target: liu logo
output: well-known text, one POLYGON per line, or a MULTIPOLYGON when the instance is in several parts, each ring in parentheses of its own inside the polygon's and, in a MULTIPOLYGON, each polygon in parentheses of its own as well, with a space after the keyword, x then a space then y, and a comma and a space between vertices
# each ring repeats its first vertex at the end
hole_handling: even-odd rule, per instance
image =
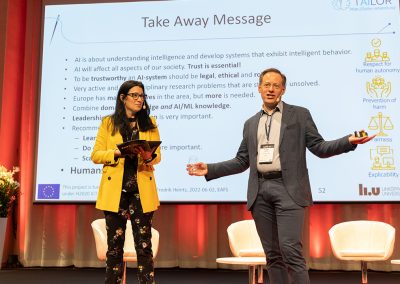
POLYGON ((367 187, 363 187, 363 185, 361 184, 359 184, 359 195, 362 196, 369 196, 373 195, 376 196, 380 195, 380 187, 372 187, 370 192, 367 187))

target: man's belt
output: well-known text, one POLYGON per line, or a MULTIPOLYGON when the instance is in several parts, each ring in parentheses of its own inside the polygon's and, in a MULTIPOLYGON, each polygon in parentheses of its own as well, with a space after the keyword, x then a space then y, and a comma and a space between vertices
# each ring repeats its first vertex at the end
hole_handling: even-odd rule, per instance
POLYGON ((268 179, 273 179, 282 178, 282 172, 280 171, 273 171, 269 172, 261 173, 259 171, 258 176, 259 178, 268 179))

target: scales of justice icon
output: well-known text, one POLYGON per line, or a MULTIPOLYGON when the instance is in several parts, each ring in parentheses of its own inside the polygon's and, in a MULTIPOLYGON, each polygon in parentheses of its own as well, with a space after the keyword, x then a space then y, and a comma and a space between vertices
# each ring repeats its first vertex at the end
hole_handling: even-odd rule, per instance
POLYGON ((384 116, 380 111, 377 116, 372 116, 369 124, 368 127, 369 130, 379 130, 379 133, 378 131, 377 136, 387 136, 389 135, 385 133, 384 130, 393 130, 394 128, 394 126, 389 116, 384 116))

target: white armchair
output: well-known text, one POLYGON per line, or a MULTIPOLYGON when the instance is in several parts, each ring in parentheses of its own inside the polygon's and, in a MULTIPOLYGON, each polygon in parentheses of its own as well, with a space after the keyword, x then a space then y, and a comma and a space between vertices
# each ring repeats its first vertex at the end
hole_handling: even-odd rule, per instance
POLYGON ((229 257, 217 258, 217 263, 236 265, 244 265, 248 266, 249 274, 249 284, 259 283, 263 283, 263 265, 266 265, 266 257, 259 237, 255 225, 254 220, 245 220, 243 221, 239 221, 230 225, 227 229, 229 244, 233 257, 229 257))
POLYGON ((395 237, 395 229, 390 225, 382 222, 359 220, 340 223, 333 226, 329 231, 329 235, 333 253, 339 260, 361 261, 362 283, 368 283, 367 278, 367 262, 372 261, 383 261, 389 259, 393 252, 395 237))

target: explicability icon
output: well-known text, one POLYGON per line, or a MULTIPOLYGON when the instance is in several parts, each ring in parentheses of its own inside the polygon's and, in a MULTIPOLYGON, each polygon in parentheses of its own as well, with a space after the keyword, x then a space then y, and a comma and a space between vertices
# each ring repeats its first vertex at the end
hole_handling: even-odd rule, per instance
POLYGON ((373 38, 375 39, 372 39, 371 44, 374 49, 373 52, 367 52, 366 56, 365 57, 365 62, 381 62, 390 61, 390 59, 387 52, 381 52, 380 48, 381 44, 381 40, 377 38, 373 38))
POLYGON ((372 82, 367 82, 366 85, 366 89, 368 94, 372 97, 379 98, 388 97, 391 93, 392 89, 391 86, 391 82, 385 82, 384 78, 378 75, 372 79, 372 82))
POLYGON ((384 116, 380 111, 377 116, 372 116, 370 122, 368 126, 368 129, 373 130, 379 130, 379 133, 378 131, 377 136, 387 136, 389 135, 384 132, 384 130, 393 130, 394 128, 394 126, 389 116, 384 116))
POLYGON ((394 157, 393 149, 390 148, 390 146, 378 146, 374 149, 370 149, 370 158, 373 162, 371 169, 374 170, 395 170, 394 157))

